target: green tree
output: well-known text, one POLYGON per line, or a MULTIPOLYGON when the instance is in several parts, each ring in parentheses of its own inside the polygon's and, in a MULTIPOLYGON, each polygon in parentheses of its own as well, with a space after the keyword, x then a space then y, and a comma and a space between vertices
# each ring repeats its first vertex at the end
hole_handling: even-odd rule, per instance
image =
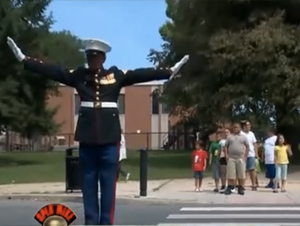
MULTIPOLYGON (((30 86, 31 93, 27 103, 31 108, 27 114, 34 118, 30 119, 28 126, 22 126, 22 131, 28 134, 28 131, 31 131, 35 134, 52 134, 58 131, 60 125, 56 125, 53 121, 53 116, 55 115, 57 108, 53 109, 49 109, 47 105, 47 99, 53 95, 61 95, 57 91, 58 84, 38 75, 28 73, 25 79, 30 86)), ((40 52, 36 56, 44 61, 62 65, 63 66, 71 69, 83 64, 84 62, 84 55, 80 51, 80 40, 67 31, 62 31, 60 32, 45 32, 39 41, 40 47, 39 45, 40 52)))
POLYGON ((297 135, 300 122, 299 112, 300 100, 300 91, 298 88, 300 84, 299 76, 300 72, 299 62, 300 58, 300 28, 295 25, 289 24, 284 21, 284 13, 280 10, 277 14, 273 14, 264 20, 260 21, 255 27, 236 32, 221 31, 212 38, 210 44, 211 51, 210 56, 210 68, 214 74, 225 81, 232 80, 238 81, 239 90, 234 89, 230 89, 231 83, 223 84, 223 89, 218 92, 222 95, 232 94, 233 104, 237 104, 239 94, 242 99, 240 106, 244 106, 248 111, 250 110, 257 115, 275 119, 278 130, 284 134, 293 145, 294 150, 297 150, 299 141, 297 135))
MULTIPOLYGON (((295 1, 240 1, 235 0, 229 1, 199 1, 189 0, 187 1, 167 1, 167 8, 166 13, 170 20, 160 28, 161 35, 164 41, 163 50, 158 52, 152 50, 150 54, 150 59, 154 61, 158 60, 167 64, 173 63, 177 60, 184 54, 188 52, 191 56, 191 60, 183 74, 182 78, 177 80, 179 84, 177 85, 173 83, 165 93, 169 98, 174 99, 174 106, 176 110, 178 105, 176 102, 180 102, 180 106, 185 105, 189 108, 197 103, 212 102, 209 97, 213 96, 212 101, 216 101, 215 94, 219 96, 221 100, 222 106, 217 106, 218 109, 226 104, 232 113, 233 109, 237 112, 241 111, 238 106, 233 106, 228 102, 232 102, 236 105, 236 101, 230 101, 232 96, 222 94, 218 95, 218 91, 223 88, 223 84, 229 83, 233 85, 225 88, 231 94, 233 90, 239 94, 240 85, 239 80, 232 77, 228 81, 217 75, 211 75, 214 71, 209 68, 211 58, 209 54, 212 50, 210 44, 211 40, 220 34, 220 30, 224 30, 230 32, 238 31, 249 28, 253 28, 263 20, 269 17, 280 8, 286 10, 285 22, 290 23, 295 23, 299 22, 299 15, 294 13, 295 9, 299 9, 299 3, 295 1), (204 94, 208 91, 212 91, 207 96, 204 94), (173 90, 172 95, 168 95, 173 90), (199 97, 201 93, 203 98, 199 97), (224 97, 229 100, 223 100, 224 97), (233 83, 237 83, 235 87, 233 83), (205 92, 199 92, 200 90, 205 92)), ((253 98, 248 101, 255 105, 260 105, 253 98)), ((209 115, 216 111, 213 108, 209 115)))
POLYGON ((47 98, 51 95, 59 95, 56 84, 41 76, 33 74, 24 70, 21 64, 17 62, 11 51, 6 44, 6 36, 12 37, 21 48, 24 53, 29 56, 38 57, 40 60, 60 63, 67 67, 72 68, 84 62, 84 56, 79 52, 80 44, 79 39, 66 31, 58 32, 50 32, 49 29, 53 23, 52 16, 46 14, 46 10, 51 1, 50 0, 28 1, 29 0, 17 1, 5 0, 0 2, 0 20, 1 24, 0 37, 1 46, 3 47, 0 52, 0 65, 2 69, 0 73, 0 124, 5 126, 11 130, 18 132, 29 138, 39 135, 52 134, 58 127, 53 121, 53 117, 57 109, 48 109, 47 104, 47 98))
POLYGON ((277 127, 289 137, 290 142, 294 142, 288 131, 296 132, 291 128, 299 123, 299 63, 299 27, 300 17, 298 13, 300 6, 300 2, 291 0, 281 1, 256 1, 252 0, 210 1, 181 0, 177 1, 167 1, 167 15, 170 20, 159 29, 164 41, 162 51, 151 51, 150 59, 168 65, 173 63, 185 53, 189 53, 191 57, 189 62, 183 71, 181 77, 165 85, 162 100, 167 102, 175 114, 188 110, 193 113, 187 116, 196 117, 201 124, 209 124, 233 118, 255 118, 255 121, 269 123, 275 120, 277 127))
POLYGON ((31 106, 26 103, 28 99, 32 98, 30 86, 26 79, 27 73, 22 70, 22 65, 18 63, 6 43, 7 36, 13 37, 26 53, 30 54, 34 51, 37 51, 37 36, 48 30, 52 22, 51 17, 46 16, 45 11, 50 2, 49 0, 41 1, 13 1, 5 0, 0 3, 0 19, 2 28, 0 34, 0 39, 2 48, 0 54, 0 63, 2 67, 0 81, 1 79, 0 88, 1 92, 0 121, 2 125, 18 130, 28 122, 29 118, 27 117, 30 110, 31 106))

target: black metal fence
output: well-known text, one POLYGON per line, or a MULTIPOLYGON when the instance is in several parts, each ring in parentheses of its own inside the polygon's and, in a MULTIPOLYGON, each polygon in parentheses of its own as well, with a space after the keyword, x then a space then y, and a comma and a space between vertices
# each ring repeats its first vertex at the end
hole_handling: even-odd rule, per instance
MULTIPOLYGON (((154 150, 183 150, 192 149, 195 141, 204 135, 199 132, 192 133, 190 132, 182 132, 174 130, 168 132, 157 132, 137 133, 139 132, 131 133, 124 133, 127 149, 132 150, 143 148, 154 150)), ((0 151, 54 151, 63 151, 67 148, 79 144, 74 141, 74 134, 59 134, 55 136, 43 136, 37 137, 33 139, 28 139, 23 137, 16 133, 9 133, 8 136, 5 134, 0 135, 0 151)), ((265 137, 265 131, 259 130, 254 130, 255 134, 257 138, 257 140, 262 141, 265 137)))
POLYGON ((151 132, 153 133, 126 133, 124 134, 126 142, 126 147, 129 149, 138 149, 142 147, 153 150, 176 150, 189 149, 193 147, 193 144, 196 138, 196 135, 192 133, 182 133, 178 132, 174 133, 173 132, 167 133, 168 132, 161 133, 163 132, 159 133, 151 132))
POLYGON ((67 147, 73 146, 75 144, 74 141, 74 134, 60 134, 53 136, 37 136, 34 138, 30 139, 23 137, 19 134, 14 132, 9 132, 7 133, 2 133, 0 136, 0 151, 44 151, 63 150, 67 147))

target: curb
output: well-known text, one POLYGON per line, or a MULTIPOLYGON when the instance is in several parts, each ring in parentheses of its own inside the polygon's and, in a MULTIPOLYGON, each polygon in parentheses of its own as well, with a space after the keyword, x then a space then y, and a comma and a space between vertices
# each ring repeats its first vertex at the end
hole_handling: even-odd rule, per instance
MULTIPOLYGON (((150 202, 155 203, 166 204, 173 203, 201 205, 233 205, 238 204, 233 202, 228 202, 227 197, 223 203, 218 202, 209 201, 207 202, 201 202, 198 198, 185 200, 179 199, 164 199, 156 197, 153 197, 150 195, 146 197, 142 197, 137 195, 135 196, 120 196, 115 199, 118 201, 125 201, 150 202)), ((78 202, 82 203, 82 197, 77 195, 67 195, 35 194, 9 194, 5 195, 0 195, 0 200, 29 200, 36 201, 57 202, 78 202)), ((255 203, 247 202, 242 205, 253 205, 255 203)), ((275 203, 258 203, 261 205, 269 205, 275 203)), ((294 205, 298 205, 300 203, 294 202, 289 203, 294 205)), ((287 195, 288 199, 292 200, 292 198, 287 195)))
MULTIPOLYGON (((69 202, 82 202, 82 197, 80 196, 73 196, 54 195, 34 194, 10 194, 6 195, 0 195, 0 200, 29 200, 38 201, 69 202)), ((190 200, 169 199, 163 199, 149 196, 147 197, 143 197, 136 195, 137 196, 129 197, 131 196, 126 197, 126 196, 117 197, 116 200, 131 201, 147 202, 162 203, 198 203, 198 199, 190 200)), ((205 204, 207 203, 203 203, 201 204, 205 204)))

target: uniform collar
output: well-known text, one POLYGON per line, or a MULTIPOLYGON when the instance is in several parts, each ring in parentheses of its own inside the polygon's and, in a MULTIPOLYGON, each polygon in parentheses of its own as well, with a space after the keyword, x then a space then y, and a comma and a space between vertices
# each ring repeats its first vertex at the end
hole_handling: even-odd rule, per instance
MULTIPOLYGON (((106 70, 104 68, 102 65, 102 68, 98 70, 97 74, 98 73, 100 73, 106 70)), ((85 69, 89 70, 89 67, 87 63, 85 63, 84 66, 85 69)))

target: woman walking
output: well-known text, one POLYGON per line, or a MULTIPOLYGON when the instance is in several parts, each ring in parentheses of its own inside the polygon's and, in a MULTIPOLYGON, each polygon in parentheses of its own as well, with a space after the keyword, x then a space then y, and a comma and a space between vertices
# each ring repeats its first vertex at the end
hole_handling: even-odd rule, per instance
POLYGON ((127 158, 127 153, 125 137, 122 130, 121 131, 121 138, 120 147, 119 164, 119 172, 124 178, 125 176, 125 180, 128 181, 130 177, 130 173, 125 171, 122 167, 122 164, 123 160, 127 158))

